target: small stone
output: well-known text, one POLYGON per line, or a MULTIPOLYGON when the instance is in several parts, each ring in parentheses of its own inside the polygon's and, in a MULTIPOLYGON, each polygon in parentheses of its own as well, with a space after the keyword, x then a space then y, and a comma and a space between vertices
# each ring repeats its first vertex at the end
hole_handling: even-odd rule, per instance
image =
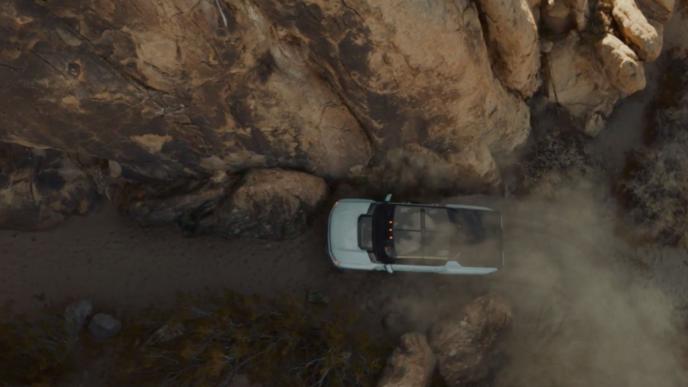
POLYGON ((103 340, 108 339, 118 334, 121 329, 121 322, 110 315, 102 313, 98 313, 92 318, 88 328, 90 333, 92 337, 98 340, 103 340))
POLYGON ((65 309, 64 315, 65 323, 65 328, 68 334, 75 336, 83 329, 89 316, 92 314, 93 308, 91 301, 87 300, 81 300, 68 305, 65 309))
POLYGON ((120 177, 122 173, 122 169, 121 165, 117 162, 112 160, 108 160, 108 168, 110 176, 110 177, 114 178, 118 178, 120 177))

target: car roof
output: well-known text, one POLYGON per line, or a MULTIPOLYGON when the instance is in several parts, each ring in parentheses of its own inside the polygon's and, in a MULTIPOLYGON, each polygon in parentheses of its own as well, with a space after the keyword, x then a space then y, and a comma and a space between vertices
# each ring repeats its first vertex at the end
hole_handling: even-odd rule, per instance
POLYGON ((499 212, 487 207, 455 204, 446 205, 409 203, 387 203, 395 206, 394 235, 395 259, 399 261, 412 261, 416 264, 427 265, 436 265, 440 261, 455 261, 465 267, 499 267, 503 264, 502 239, 502 220, 499 212), (493 215, 486 217, 489 212, 493 215))

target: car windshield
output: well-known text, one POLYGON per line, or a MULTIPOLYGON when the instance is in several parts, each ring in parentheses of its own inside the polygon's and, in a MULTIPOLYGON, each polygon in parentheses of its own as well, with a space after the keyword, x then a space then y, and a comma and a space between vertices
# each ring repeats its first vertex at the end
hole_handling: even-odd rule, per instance
POLYGON ((358 242, 360 248, 369 251, 373 249, 373 243, 372 226, 373 228, 372 216, 368 215, 363 215, 359 217, 358 226, 358 242))
POLYGON ((443 264, 448 260, 456 261, 464 266, 498 266, 501 259, 501 218, 498 212, 473 209, 451 208, 436 206, 400 205, 382 203, 375 208, 373 216, 373 250, 377 258, 384 262, 417 261, 421 260, 423 264, 443 264))

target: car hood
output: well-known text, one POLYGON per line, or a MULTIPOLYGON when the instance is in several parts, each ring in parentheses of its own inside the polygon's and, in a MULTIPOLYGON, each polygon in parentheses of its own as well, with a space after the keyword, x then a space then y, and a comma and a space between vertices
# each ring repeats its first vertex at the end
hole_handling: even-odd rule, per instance
POLYGON ((344 199, 336 203, 330 214, 328 240, 331 253, 339 260, 343 261, 345 260, 352 264, 365 262, 370 263, 367 253, 358 246, 358 220, 360 216, 366 214, 373 201, 361 199, 344 199))

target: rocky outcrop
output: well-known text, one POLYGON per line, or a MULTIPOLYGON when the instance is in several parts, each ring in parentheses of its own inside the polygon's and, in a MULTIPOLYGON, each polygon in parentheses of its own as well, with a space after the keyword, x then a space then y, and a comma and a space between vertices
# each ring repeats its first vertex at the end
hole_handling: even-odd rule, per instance
POLYGON ((71 148, 95 157, 112 160, 144 176, 165 180, 193 177, 206 179, 220 171, 230 173, 256 167, 296 168, 324 177, 345 178, 352 167, 368 165, 373 145, 379 158, 409 142, 422 146, 441 156, 483 145, 497 152, 507 152, 522 143, 528 134, 528 109, 493 77, 476 7, 467 1, 460 6, 442 3, 390 2, 325 5, 315 1, 252 1, 195 2, 180 0, 161 2, 135 1, 116 7, 93 0, 79 5, 13 1, 3 4, 4 35, 19 37, 4 43, 2 100, 6 101, 0 114, 5 123, 0 140, 63 149, 71 148), (39 108, 28 121, 19 119, 33 102, 39 108), (18 76, 17 69, 30 68, 31 78, 18 76), (348 29, 340 29, 340 20, 348 22, 348 29), (77 143, 69 143, 69 137, 82 139, 77 143), (426 27, 415 31, 418 22, 426 27))
POLYGON ((580 121, 588 134, 595 135, 619 98, 643 88, 642 62, 654 59, 661 51, 662 23, 671 15, 672 1, 658 0, 599 2, 581 0, 381 1, 268 0, 164 1, 134 0, 115 5, 108 1, 48 2, 10 0, 0 3, 0 142, 57 151, 95 161, 98 168, 87 167, 98 188, 124 211, 143 223, 179 222, 192 231, 223 206, 240 178, 252 169, 296 170, 324 179, 364 181, 387 191, 419 190, 451 192, 495 190, 501 183, 500 168, 513 161, 512 153, 526 141, 530 130, 530 113, 526 100, 538 90, 542 78, 550 101, 561 105, 580 121), (537 21, 541 16, 548 41, 540 39, 537 21), (615 36, 614 19, 623 35, 615 36), (542 67, 540 49, 546 54, 542 67))
POLYGON ((421 333, 407 333, 402 336, 399 344, 388 360, 382 376, 378 383, 378 387, 425 387, 430 385, 432 375, 435 368, 435 357, 428 343, 425 335, 421 333))
POLYGON ((177 185, 167 186, 152 182, 147 184, 112 182, 106 190, 112 201, 121 212, 143 225, 159 225, 173 223, 188 234, 201 234, 210 233, 227 237, 242 236, 271 239, 281 239, 295 236, 303 230, 310 219, 310 215, 323 203, 328 191, 325 181, 321 178, 301 172, 278 169, 254 169, 244 175, 219 175, 204 183, 180 181, 177 185))
POLYGON ((648 61, 653 61, 659 56, 662 46, 662 42, 661 25, 653 25, 644 15, 634 0, 614 0, 612 14, 620 29, 623 35, 633 46, 641 59, 648 61))
POLYGON ((539 49, 538 28, 527 0, 512 1, 508 0, 480 0, 479 6, 485 17, 488 34, 488 43, 493 49, 497 58, 495 65, 497 75, 506 87, 519 93, 525 97, 530 97, 539 87, 540 54, 539 49))
POLYGON ((419 144, 441 155, 483 144, 496 152, 510 150, 524 141, 528 133, 528 110, 521 100, 508 94, 492 74, 476 7, 467 1, 459 7, 441 2, 395 4, 384 2, 324 6, 316 1, 271 2, 224 1, 219 3, 178 0, 162 3, 135 1, 116 7, 95 1, 38 4, 16 1, 4 3, 2 23, 8 35, 19 37, 4 43, 3 99, 1 140, 71 150, 120 163, 145 176, 168 180, 183 177, 206 177, 220 170, 230 173, 248 168, 276 166, 301 169, 322 176, 344 178, 352 167, 366 165, 371 156, 371 141, 384 159, 385 152, 407 143, 419 144), (31 103, 41 109, 27 122, 18 119, 31 103), (19 77, 18 69, 30 67, 31 79, 19 77), (350 28, 342 29, 336 24, 345 19, 350 28), (68 137, 82 139, 70 145, 68 137), (426 26, 415 31, 417 23, 426 26))
POLYGON ((213 212, 213 216, 203 220, 201 224, 203 229, 209 229, 226 236, 247 236, 251 237, 280 239, 297 235, 304 230, 310 214, 319 207, 326 197, 328 190, 325 181, 321 178, 300 172, 272 169, 268 170, 254 170, 245 175, 238 186, 225 202, 213 212))
POLYGON ((273 42, 242 2, 219 9, 211 2, 170 1, 157 3, 134 1, 115 7, 106 2, 94 0, 84 3, 41 6, 34 2, 12 1, 3 3, 2 22, 5 36, 15 36, 12 40, 2 42, 2 83, 0 115, 4 124, 0 136, 2 141, 66 150, 114 161, 145 177, 171 181, 182 178, 206 178, 220 171, 234 172, 253 167, 279 166, 306 170, 319 175, 342 178, 352 166, 366 164, 371 155, 366 135, 340 99, 309 69, 299 53, 273 42), (230 18, 225 26, 222 16, 230 18))
POLYGON ((552 50, 546 50, 546 87, 549 100, 561 105, 579 121, 586 134, 594 136, 603 128, 607 117, 619 99, 643 89, 646 83, 644 64, 657 58, 661 51, 663 24, 667 21, 673 7, 673 1, 661 1, 647 0, 637 4, 634 0, 616 0, 612 2, 557 1, 551 0, 543 6, 543 19, 550 30, 560 34, 567 33, 565 38, 555 39, 552 50))
POLYGON ((98 198, 94 185, 77 163, 52 150, 32 149, 14 145, 0 144, 0 224, 6 227, 32 230, 49 228, 59 223, 70 215, 87 213, 98 198))
POLYGON ((439 371, 447 385, 451 387, 468 385, 481 381, 487 377, 493 365, 496 344, 503 332, 511 323, 511 311, 509 306, 502 300, 493 296, 483 296, 469 303, 458 316, 441 321, 432 326, 429 335, 429 342, 437 358, 439 371))
POLYGON ((547 93, 549 99, 567 108, 570 113, 581 120, 587 134, 596 135, 604 125, 605 119, 611 112, 616 101, 620 98, 621 94, 611 83, 602 65, 598 58, 594 48, 582 41, 577 33, 571 33, 565 40, 557 42, 547 56, 549 69, 547 93))
POLYGON ((624 93, 625 95, 629 95, 644 89, 646 85, 645 70, 642 62, 640 62, 636 54, 618 38, 611 34, 607 34, 604 38, 597 43, 596 49, 608 77, 613 86, 624 93))

